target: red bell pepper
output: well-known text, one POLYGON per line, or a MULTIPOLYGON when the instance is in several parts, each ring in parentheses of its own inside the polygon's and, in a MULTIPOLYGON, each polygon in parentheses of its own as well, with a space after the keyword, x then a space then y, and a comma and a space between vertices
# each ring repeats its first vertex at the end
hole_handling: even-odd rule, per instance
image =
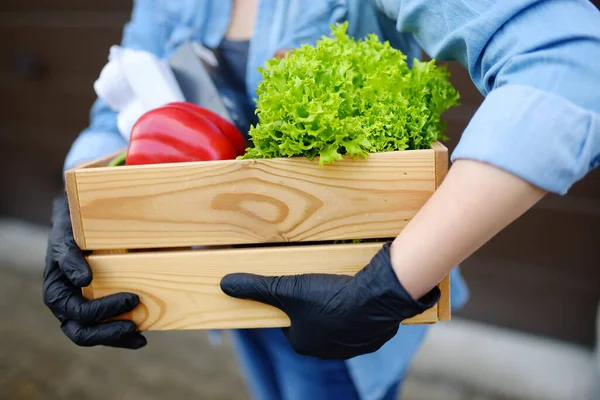
MULTIPOLYGON (((218 125, 224 126, 221 121, 215 122, 186 103, 170 104, 151 110, 140 117, 133 126, 125 164, 132 165, 215 160, 234 159, 239 153, 240 143, 233 144, 230 138, 236 139, 231 128, 225 133, 218 125)), ((243 138, 238 130, 239 137, 243 138)))
POLYGON ((217 125, 221 131, 231 142, 235 150, 237 155, 244 155, 247 147, 247 144, 245 138, 235 125, 219 115, 207 109, 192 103, 186 102, 173 102, 168 104, 174 106, 179 106, 192 112, 196 112, 209 119, 217 125))

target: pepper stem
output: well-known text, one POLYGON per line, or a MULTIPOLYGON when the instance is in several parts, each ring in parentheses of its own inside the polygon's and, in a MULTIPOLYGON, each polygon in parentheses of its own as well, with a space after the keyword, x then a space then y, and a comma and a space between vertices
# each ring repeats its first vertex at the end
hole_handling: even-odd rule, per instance
POLYGON ((111 160, 108 165, 110 167, 116 166, 120 166, 125 165, 125 164, 127 153, 128 152, 124 151, 111 160))

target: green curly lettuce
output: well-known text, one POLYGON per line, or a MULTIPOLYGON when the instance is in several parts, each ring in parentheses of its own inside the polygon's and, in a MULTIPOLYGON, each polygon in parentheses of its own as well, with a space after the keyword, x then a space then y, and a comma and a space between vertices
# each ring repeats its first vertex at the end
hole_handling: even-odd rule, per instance
POLYGON ((405 55, 387 42, 382 43, 374 33, 360 41, 347 36, 347 22, 332 27, 332 37, 324 37, 313 46, 303 45, 282 59, 271 58, 259 71, 263 78, 257 88, 257 104, 258 124, 250 128, 249 134, 253 145, 241 158, 263 158, 304 156, 310 159, 320 156, 319 165, 331 163, 347 154, 353 157, 368 157, 368 153, 401 150, 429 148, 435 140, 444 140, 444 125, 439 116, 451 106, 458 104, 459 95, 449 81, 449 74, 444 67, 436 66, 433 60, 428 62, 414 60, 412 68, 408 67, 405 55))

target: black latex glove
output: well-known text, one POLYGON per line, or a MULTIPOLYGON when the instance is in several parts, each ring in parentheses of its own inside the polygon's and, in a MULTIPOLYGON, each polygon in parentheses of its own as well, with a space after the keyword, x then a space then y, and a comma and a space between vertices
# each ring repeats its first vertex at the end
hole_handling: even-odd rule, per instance
POLYGON ((80 249, 74 241, 66 193, 62 193, 54 200, 52 214, 52 226, 47 249, 43 286, 43 300, 46 305, 60 321, 62 332, 78 346, 95 346, 99 345, 135 349, 142 347, 146 344, 146 339, 138 332, 135 324, 131 321, 122 321, 100 322, 109 318, 118 316, 135 308, 139 303, 139 297, 132 293, 121 293, 89 301, 82 296, 81 288, 90 284, 92 280, 92 273, 80 249))
POLYGON ((391 265, 389 253, 390 243, 386 243, 365 268, 360 271, 353 277, 341 275, 311 274, 277 277, 266 277, 249 274, 231 274, 224 277, 221 282, 221 288, 227 294, 233 297, 258 301, 278 308, 287 314, 292 326, 283 330, 293 348, 298 354, 327 359, 346 359, 376 351, 396 334, 400 324, 403 320, 417 315, 436 304, 440 296, 439 287, 434 287, 430 292, 418 301, 413 300, 399 282, 391 265))

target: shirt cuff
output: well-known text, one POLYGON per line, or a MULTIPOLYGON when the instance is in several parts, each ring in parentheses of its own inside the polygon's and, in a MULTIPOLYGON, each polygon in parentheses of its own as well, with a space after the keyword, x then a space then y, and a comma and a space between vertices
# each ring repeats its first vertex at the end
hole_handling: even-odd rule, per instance
POLYGON ((600 163, 600 115, 577 105, 560 96, 531 87, 516 85, 507 85, 491 91, 468 125, 451 157, 452 162, 461 159, 470 159, 488 163, 511 173, 547 191, 562 194, 566 194, 570 187, 600 163))
POLYGON ((111 132, 97 131, 86 131, 77 137, 67 155, 63 167, 63 173, 68 170, 81 163, 96 159, 125 148, 127 144, 123 138, 119 135, 111 132))

